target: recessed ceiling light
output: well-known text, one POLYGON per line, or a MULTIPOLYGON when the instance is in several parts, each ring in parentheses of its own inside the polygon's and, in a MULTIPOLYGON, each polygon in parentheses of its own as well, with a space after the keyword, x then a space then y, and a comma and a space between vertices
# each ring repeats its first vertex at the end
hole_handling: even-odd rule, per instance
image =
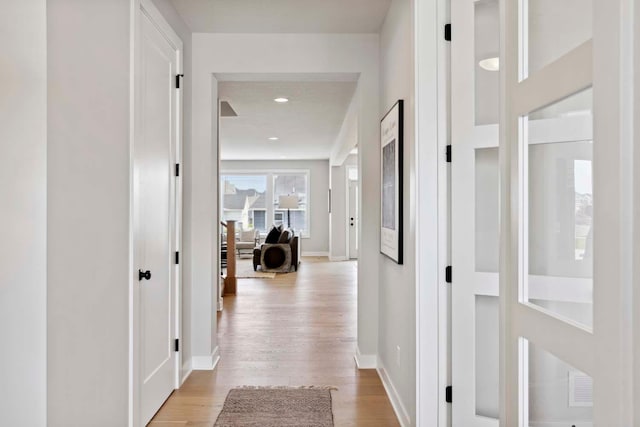
POLYGON ((479 66, 485 70, 490 71, 498 71, 499 69, 499 58, 497 57, 490 57, 492 58, 487 58, 483 60, 479 61, 479 66))
POLYGON ((278 103, 286 103, 290 100, 288 98, 283 97, 279 97, 274 99, 274 101, 278 103))
POLYGON ((271 141, 276 141, 280 138, 276 137, 269 137, 268 139, 271 141))

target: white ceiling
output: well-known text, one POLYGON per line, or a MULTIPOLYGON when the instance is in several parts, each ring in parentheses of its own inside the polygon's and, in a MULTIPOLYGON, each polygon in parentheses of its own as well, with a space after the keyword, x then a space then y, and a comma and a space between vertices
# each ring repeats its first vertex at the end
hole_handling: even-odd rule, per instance
POLYGON ((171 0, 176 9, 193 32, 230 33, 377 33, 380 29, 390 5, 390 0, 171 0))
POLYGON ((328 159, 333 145, 339 132, 356 87, 356 81, 305 81, 299 82, 263 81, 258 82, 240 81, 225 81, 219 83, 219 97, 221 101, 228 101, 239 117, 221 117, 220 124, 221 158, 225 160, 250 160, 263 159, 267 160, 294 159, 328 159), (289 103, 279 104, 273 101, 277 97, 289 97, 289 103), (279 137, 278 141, 270 141, 269 137, 279 137))

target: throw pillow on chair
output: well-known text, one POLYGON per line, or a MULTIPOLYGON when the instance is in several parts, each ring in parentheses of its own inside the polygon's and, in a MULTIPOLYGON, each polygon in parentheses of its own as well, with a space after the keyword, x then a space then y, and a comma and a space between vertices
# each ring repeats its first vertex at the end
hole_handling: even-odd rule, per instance
POLYGON ((280 228, 273 226, 267 235, 265 239, 265 243, 268 244, 273 244, 278 243, 280 236, 282 232, 280 228))

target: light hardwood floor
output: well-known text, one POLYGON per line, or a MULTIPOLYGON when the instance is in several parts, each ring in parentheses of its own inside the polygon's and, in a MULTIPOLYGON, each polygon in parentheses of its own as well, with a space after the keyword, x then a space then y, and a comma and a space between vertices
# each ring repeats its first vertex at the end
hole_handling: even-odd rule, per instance
POLYGON ((180 389, 176 390, 150 423, 151 427, 212 426, 230 389, 242 385, 294 386, 303 385, 331 385, 339 389, 332 392, 335 426, 399 426, 396 417, 379 378, 375 370, 358 370, 353 359, 356 342, 356 262, 329 262, 324 258, 304 258, 298 273, 280 274, 274 279, 238 279, 237 296, 224 298, 224 311, 218 315, 218 336, 221 359, 215 371, 194 371, 180 389))

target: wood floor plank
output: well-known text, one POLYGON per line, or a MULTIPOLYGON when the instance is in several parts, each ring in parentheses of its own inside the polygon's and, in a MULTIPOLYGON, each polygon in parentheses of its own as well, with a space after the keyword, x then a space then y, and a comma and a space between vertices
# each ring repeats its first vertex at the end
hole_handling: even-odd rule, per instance
POLYGON ((330 262, 325 258, 304 258, 298 273, 280 274, 274 279, 238 279, 237 295, 224 297, 224 312, 218 314, 218 336, 221 358, 215 371, 194 371, 180 389, 175 391, 149 424, 153 427, 211 427, 222 408, 226 395, 231 388, 244 385, 273 386, 327 385, 337 387, 332 393, 334 418, 336 427, 349 426, 386 427, 399 425, 376 370, 358 370, 353 359, 356 343, 356 262, 330 262))

